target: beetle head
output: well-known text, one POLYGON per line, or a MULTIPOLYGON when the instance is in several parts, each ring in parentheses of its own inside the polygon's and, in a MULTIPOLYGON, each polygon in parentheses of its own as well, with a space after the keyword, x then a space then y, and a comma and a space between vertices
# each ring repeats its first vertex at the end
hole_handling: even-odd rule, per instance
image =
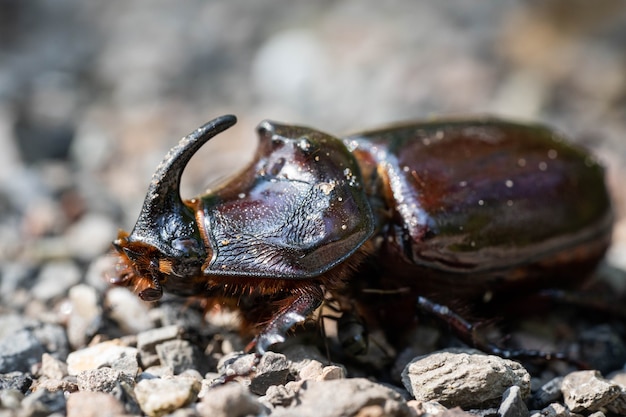
POLYGON ((177 282, 191 280, 200 274, 202 265, 209 254, 196 221, 193 200, 189 203, 183 202, 179 192, 182 173, 186 165, 198 149, 211 138, 233 125, 236 121, 236 117, 228 115, 217 118, 201 127, 182 139, 167 155, 154 174, 138 220, 131 234, 122 231, 112 245, 119 255, 116 275, 111 281, 116 284, 132 286, 143 300, 156 300, 162 296, 162 286, 167 284, 169 277, 175 277, 177 282))

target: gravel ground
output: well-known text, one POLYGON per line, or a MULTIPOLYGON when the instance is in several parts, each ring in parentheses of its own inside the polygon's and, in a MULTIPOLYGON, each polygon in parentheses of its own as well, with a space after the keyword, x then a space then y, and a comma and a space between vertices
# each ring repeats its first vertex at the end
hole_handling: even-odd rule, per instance
POLYGON ((526 346, 586 353, 597 370, 580 372, 562 362, 518 364, 463 349, 436 326, 426 325, 414 331, 416 343, 386 364, 383 378, 374 352, 365 361, 328 362, 317 333, 303 329, 276 353, 265 354, 254 375, 233 384, 214 386, 215 377, 249 365, 251 357, 237 353, 248 342, 237 335, 232 314, 222 313, 206 317, 183 300, 167 299, 157 305, 145 304, 124 289, 109 289, 102 273, 110 266, 109 247, 119 228, 129 230, 134 224, 153 170, 177 139, 216 115, 235 113, 240 123, 197 154, 183 177, 183 195, 190 196, 245 164, 256 146, 253 127, 264 118, 312 126, 338 135, 396 121, 442 115, 489 114, 548 123, 592 150, 605 165, 617 215, 613 245, 598 275, 619 295, 626 285, 626 194, 622 182, 626 175, 626 8, 621 0, 592 2, 573 0, 475 2, 347 1, 292 2, 275 0, 87 2, 75 0, 37 1, 0 0, 0 416, 88 415, 221 416, 270 415, 353 416, 476 415, 545 416, 626 414, 626 347, 621 320, 592 321, 586 314, 564 308, 538 319, 524 319, 511 328, 510 341, 526 346), (423 358, 419 355, 447 347, 452 348, 423 358))

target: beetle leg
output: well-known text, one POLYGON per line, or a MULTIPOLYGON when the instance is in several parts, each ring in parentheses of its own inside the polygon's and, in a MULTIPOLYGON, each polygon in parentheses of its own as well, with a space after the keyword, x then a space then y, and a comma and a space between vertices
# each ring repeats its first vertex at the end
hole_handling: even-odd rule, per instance
POLYGON ((444 305, 436 303, 425 297, 419 296, 417 300, 417 305, 420 310, 429 314, 448 324, 456 336, 464 343, 481 351, 508 359, 525 359, 562 360, 582 369, 588 368, 586 364, 569 357, 564 352, 546 352, 534 350, 516 349, 510 349, 502 348, 481 338, 477 334, 477 329, 475 324, 468 321, 444 305))
POLYGON ((249 352, 253 349, 259 356, 264 354, 272 344, 283 342, 287 331, 296 324, 304 322, 311 313, 321 305, 321 298, 309 293, 304 293, 289 298, 283 302, 288 306, 283 309, 269 322, 252 342, 244 349, 249 352))
POLYGON ((626 308, 623 303, 619 302, 619 299, 609 297, 605 294, 595 293, 592 291, 581 291, 567 290, 552 288, 554 289, 545 289, 538 292, 537 296, 549 302, 556 303, 567 306, 571 306, 588 310, 599 314, 603 314, 608 316, 622 319, 626 318, 626 308))

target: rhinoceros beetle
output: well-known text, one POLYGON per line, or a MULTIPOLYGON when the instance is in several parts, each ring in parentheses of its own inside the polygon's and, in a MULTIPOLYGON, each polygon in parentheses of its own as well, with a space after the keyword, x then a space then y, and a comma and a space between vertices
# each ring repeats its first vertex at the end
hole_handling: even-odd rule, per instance
POLYGON ((192 156, 204 143, 236 122, 235 116, 226 115, 209 122, 182 139, 167 155, 154 174, 139 218, 131 233, 121 232, 113 245, 119 258, 113 283, 130 287, 144 300, 158 300, 164 292, 203 298, 209 306, 218 303, 239 309, 246 329, 256 334, 248 349, 262 355, 272 344, 283 341, 288 330, 309 317, 329 293, 345 310, 353 309, 397 335, 406 324, 396 314, 421 306, 451 319, 462 332, 470 328, 440 305, 454 299, 477 300, 501 298, 549 287, 568 287, 580 284, 591 273, 610 243, 612 211, 602 168, 589 154, 546 127, 515 123, 496 119, 448 120, 405 123, 337 138, 313 129, 264 121, 258 126, 259 146, 249 167, 217 188, 185 201, 179 194, 181 174, 192 156))

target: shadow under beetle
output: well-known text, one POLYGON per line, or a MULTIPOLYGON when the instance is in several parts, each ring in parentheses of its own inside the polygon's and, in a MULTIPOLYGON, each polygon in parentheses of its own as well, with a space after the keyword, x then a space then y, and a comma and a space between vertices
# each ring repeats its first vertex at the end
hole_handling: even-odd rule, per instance
POLYGON ((209 306, 219 303, 240 310, 245 328, 256 336, 247 349, 262 355, 270 345, 284 340, 289 328, 304 321, 329 294, 346 310, 354 310, 383 327, 389 335, 400 334, 417 307, 426 308, 450 321, 471 344, 471 326, 439 304, 457 300, 501 299, 546 288, 578 286, 588 277, 609 246, 613 216, 602 168, 592 156, 546 127, 490 119, 454 120, 400 124, 339 139, 316 130, 264 121, 258 127, 259 145, 252 162, 246 169, 214 190, 186 201, 181 199, 179 189, 182 172, 194 153, 208 140, 236 123, 235 116, 224 116, 211 121, 182 139, 167 155, 153 176, 139 219, 131 233, 121 232, 113 244, 119 258, 113 283, 130 287, 144 300, 158 300, 164 292, 204 298, 209 306), (380 295, 401 289, 395 296, 380 295))

